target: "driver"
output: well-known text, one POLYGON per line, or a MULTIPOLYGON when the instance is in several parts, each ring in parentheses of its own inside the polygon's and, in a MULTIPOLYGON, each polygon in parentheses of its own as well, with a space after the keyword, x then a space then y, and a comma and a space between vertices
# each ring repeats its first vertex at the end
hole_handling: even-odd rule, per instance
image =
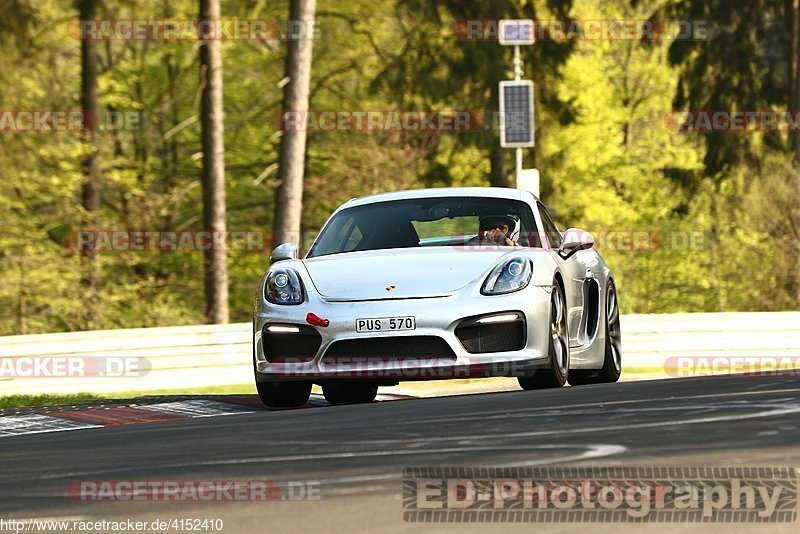
POLYGON ((512 217, 496 214, 498 215, 487 215, 479 218, 479 231, 477 236, 469 240, 469 244, 487 244, 489 243, 507 246, 520 246, 511 237, 511 233, 516 226, 516 222, 512 217))

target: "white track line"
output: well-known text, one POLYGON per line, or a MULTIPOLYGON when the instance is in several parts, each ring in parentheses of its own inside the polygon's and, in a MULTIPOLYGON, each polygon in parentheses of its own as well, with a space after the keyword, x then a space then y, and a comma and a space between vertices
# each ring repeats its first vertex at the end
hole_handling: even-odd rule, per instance
POLYGON ((194 399, 188 400, 139 406, 137 408, 145 410, 163 413, 187 416, 191 418, 210 417, 224 415, 247 413, 255 413, 255 410, 248 406, 204 399, 194 399))
MULTIPOLYGON (((181 415, 190 418, 204 418, 257 413, 263 410, 256 410, 249 406, 221 401, 216 401, 205 399, 192 399, 188 400, 135 406, 139 410, 175 415, 181 415)), ((102 428, 106 425, 73 421, 53 416, 36 414, 17 416, 6 416, 0 417, 0 437, 53 432, 94 428, 102 428)), ((316 406, 332 406, 322 395, 312 394, 308 404, 316 406)), ((375 400, 382 401, 405 400, 403 396, 387 394, 378 396, 375 400)))
POLYGON ((36 414, 27 414, 29 415, 11 416, 0 417, 0 437, 19 435, 43 433, 103 427, 101 425, 72 421, 59 418, 36 414))
MULTIPOLYGON (((620 431, 634 429, 668 427, 744 420, 774 417, 800 413, 800 404, 795 404, 782 408, 771 409, 750 414, 732 415, 724 415, 713 417, 706 417, 691 419, 679 419, 654 422, 575 428, 522 432, 513 432, 497 435, 498 438, 521 438, 562 435, 620 431)), ((487 440, 491 440, 495 436, 490 434, 469 435, 425 438, 430 442, 459 440, 470 440, 480 436, 487 440)), ((377 443, 381 440, 371 440, 371 443, 377 443)), ((395 440, 385 440, 390 443, 395 440)), ((753 407, 759 407, 756 403, 753 407)))

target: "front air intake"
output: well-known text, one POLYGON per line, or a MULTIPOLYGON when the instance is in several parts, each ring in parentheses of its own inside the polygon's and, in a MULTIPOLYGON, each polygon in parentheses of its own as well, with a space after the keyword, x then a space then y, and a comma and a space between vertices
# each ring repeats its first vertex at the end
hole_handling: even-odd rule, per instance
POLYGON ((521 312, 508 312, 470 318, 461 322, 454 333, 468 353, 476 354, 518 351, 523 349, 526 344, 526 324, 524 316, 521 312))
POLYGON ((321 335, 314 328, 304 325, 278 324, 266 324, 262 329, 262 346, 266 361, 272 363, 300 363, 312 361, 318 351, 322 341, 321 335))

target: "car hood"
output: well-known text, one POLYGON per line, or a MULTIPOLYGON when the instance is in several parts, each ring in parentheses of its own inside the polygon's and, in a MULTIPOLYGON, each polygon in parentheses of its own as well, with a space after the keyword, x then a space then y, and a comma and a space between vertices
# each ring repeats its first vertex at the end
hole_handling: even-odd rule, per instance
POLYGON ((502 257, 514 253, 512 248, 493 248, 466 250, 455 250, 450 247, 435 248, 395 249, 344 253, 303 260, 304 265, 318 293, 324 298, 339 300, 368 300, 434 297, 449 295, 480 279, 484 274, 498 263, 502 257))

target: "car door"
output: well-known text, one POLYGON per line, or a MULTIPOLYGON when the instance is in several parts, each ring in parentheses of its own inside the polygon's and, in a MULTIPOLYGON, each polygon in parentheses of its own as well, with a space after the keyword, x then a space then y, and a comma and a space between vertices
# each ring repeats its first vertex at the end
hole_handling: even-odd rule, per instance
MULTIPOLYGON (((598 266, 596 251, 590 250, 576 252, 566 260, 556 253, 557 260, 561 266, 564 277, 567 311, 567 318, 570 341, 570 346, 576 348, 587 344, 591 339, 596 331, 597 324, 596 316, 598 309, 596 299, 599 295, 599 288, 596 278, 595 270, 598 266)), ((562 244, 563 236, 553 221, 548 211, 541 202, 537 202, 537 207, 543 226, 544 233, 550 247, 555 253, 562 244)))

